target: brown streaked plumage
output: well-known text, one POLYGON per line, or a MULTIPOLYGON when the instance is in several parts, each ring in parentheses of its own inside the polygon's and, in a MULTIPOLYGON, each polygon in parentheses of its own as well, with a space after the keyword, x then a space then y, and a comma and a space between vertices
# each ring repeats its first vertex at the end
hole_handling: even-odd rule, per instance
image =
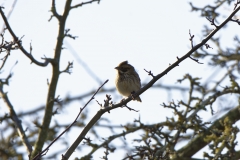
MULTIPOLYGON (((129 64, 128 65, 128 61, 123 61, 125 62, 121 62, 117 67, 114 68, 117 70, 117 75, 115 80, 116 88, 120 94, 126 97, 130 96, 132 92, 134 92, 138 91, 141 87, 141 81, 138 74, 135 70, 133 66, 129 64)), ((140 102, 142 102, 139 96, 134 99, 140 102)))

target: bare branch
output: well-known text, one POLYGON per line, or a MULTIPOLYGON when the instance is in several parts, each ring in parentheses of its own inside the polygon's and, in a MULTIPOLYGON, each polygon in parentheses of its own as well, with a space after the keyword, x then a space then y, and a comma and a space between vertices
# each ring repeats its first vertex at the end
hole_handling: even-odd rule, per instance
POLYGON ((83 2, 79 4, 72 6, 71 5, 71 9, 78 8, 78 7, 82 7, 83 5, 90 4, 94 2, 98 2, 99 5, 101 0, 90 0, 92 1, 84 2, 83 2))
POLYGON ((151 71, 146 71, 148 70, 144 69, 148 74, 149 75, 153 77, 151 78, 155 78, 155 77, 151 71))
POLYGON ((0 7, 0 13, 4 22, 6 26, 6 27, 10 33, 13 38, 14 42, 18 45, 19 48, 31 61, 33 63, 40 66, 47 66, 51 61, 52 63, 52 59, 45 59, 45 62, 40 62, 35 59, 31 54, 24 49, 22 45, 22 41, 19 39, 18 38, 15 34, 11 28, 5 15, 3 11, 2 12, 2 7, 0 7))
POLYGON ((234 5, 234 11, 236 8, 238 4, 239 6, 240 2, 239 0, 238 0, 237 1, 234 5))
POLYGON ((11 78, 11 74, 10 74, 5 81, 2 81, 1 79, 0 90, 0 97, 2 98, 6 105, 9 111, 11 119, 15 122, 14 123, 16 126, 18 133, 19 137, 21 138, 22 142, 26 149, 29 155, 28 155, 30 158, 32 151, 32 147, 28 140, 28 139, 22 126, 21 121, 18 117, 15 111, 13 106, 8 98, 7 93, 6 94, 3 90, 3 86, 4 84, 8 84, 8 80, 11 78))
POLYGON ((208 49, 210 48, 213 49, 211 46, 206 43, 207 44, 204 44, 207 50, 208 49))
POLYGON ((61 17, 57 12, 56 9, 55 0, 52 0, 52 5, 51 10, 52 14, 49 20, 47 21, 52 21, 50 20, 54 17, 56 17, 59 21, 61 17))
MULTIPOLYGON (((7 19, 9 19, 12 13, 17 2, 17 0, 13 0, 15 1, 13 2, 10 10, 7 16, 7 19)), ((3 24, 2 29, 0 32, 1 33, 3 33, 5 29, 5 24, 3 24)))
POLYGON ((239 24, 237 25, 240 25, 240 23, 239 19, 234 20, 232 19, 230 20, 239 24))
POLYGON ((193 40, 194 36, 193 34, 192 36, 189 28, 189 33, 190 39, 189 39, 191 42, 191 46, 193 49, 193 40))
POLYGON ((70 34, 69 33, 70 29, 65 29, 65 31, 64 36, 67 37, 71 38, 75 40, 77 37, 78 39, 78 36, 74 36, 70 34))
POLYGON ((62 71, 60 71, 60 75, 62 73, 66 73, 71 74, 72 73, 71 70, 73 67, 73 62, 68 62, 68 64, 66 68, 67 69, 65 69, 62 71))
POLYGON ((99 91, 108 81, 107 79, 97 90, 92 96, 89 100, 84 106, 83 108, 80 108, 80 110, 77 116, 73 122, 58 136, 42 151, 36 155, 33 159, 33 160, 37 160, 44 156, 52 145, 66 132, 76 123, 79 117, 82 112, 92 100, 93 100, 95 96, 99 91))
POLYGON ((214 20, 216 19, 213 18, 211 19, 207 17, 206 18, 210 23, 211 21, 211 25, 213 25, 217 28, 220 27, 216 25, 214 20))
POLYGON ((190 56, 188 57, 199 64, 204 64, 198 61, 200 60, 195 59, 190 56))
POLYGON ((126 106, 127 110, 128 108, 130 112, 131 111, 139 112, 139 110, 136 110, 132 108, 127 106, 128 105, 124 105, 125 108, 126 106))

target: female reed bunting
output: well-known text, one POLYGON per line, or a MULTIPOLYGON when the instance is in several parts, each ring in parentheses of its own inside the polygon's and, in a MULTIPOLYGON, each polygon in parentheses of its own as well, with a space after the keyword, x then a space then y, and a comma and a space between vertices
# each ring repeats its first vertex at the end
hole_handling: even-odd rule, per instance
MULTIPOLYGON (((123 61, 125 62, 122 62, 116 67, 115 68, 117 71, 116 79, 115 80, 116 88, 120 94, 126 97, 130 96, 131 94, 131 97, 133 93, 137 91, 141 88, 141 81, 138 74, 135 70, 133 66, 129 64, 128 65, 128 61, 123 61)), ((136 100, 140 102, 142 102, 139 96, 137 97, 135 97, 134 100, 136 100)))

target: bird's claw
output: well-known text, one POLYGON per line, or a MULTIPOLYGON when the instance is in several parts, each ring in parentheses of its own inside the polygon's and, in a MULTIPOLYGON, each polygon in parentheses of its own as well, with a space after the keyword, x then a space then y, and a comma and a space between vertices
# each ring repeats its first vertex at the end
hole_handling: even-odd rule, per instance
POLYGON ((130 95, 133 101, 134 99, 135 101, 135 91, 132 91, 130 95))

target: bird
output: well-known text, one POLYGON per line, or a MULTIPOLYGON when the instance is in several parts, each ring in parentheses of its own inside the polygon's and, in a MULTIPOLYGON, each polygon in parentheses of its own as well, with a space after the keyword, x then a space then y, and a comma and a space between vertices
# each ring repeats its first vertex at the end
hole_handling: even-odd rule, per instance
MULTIPOLYGON (((116 88, 119 93, 125 97, 131 96, 133 97, 133 94, 141 88, 141 81, 139 76, 137 72, 136 72, 134 67, 127 62, 129 61, 123 61, 116 67, 115 68, 117 71, 117 73, 115 81, 116 88)), ((132 99, 137 101, 142 102, 140 97, 139 96, 134 98, 132 99)))

